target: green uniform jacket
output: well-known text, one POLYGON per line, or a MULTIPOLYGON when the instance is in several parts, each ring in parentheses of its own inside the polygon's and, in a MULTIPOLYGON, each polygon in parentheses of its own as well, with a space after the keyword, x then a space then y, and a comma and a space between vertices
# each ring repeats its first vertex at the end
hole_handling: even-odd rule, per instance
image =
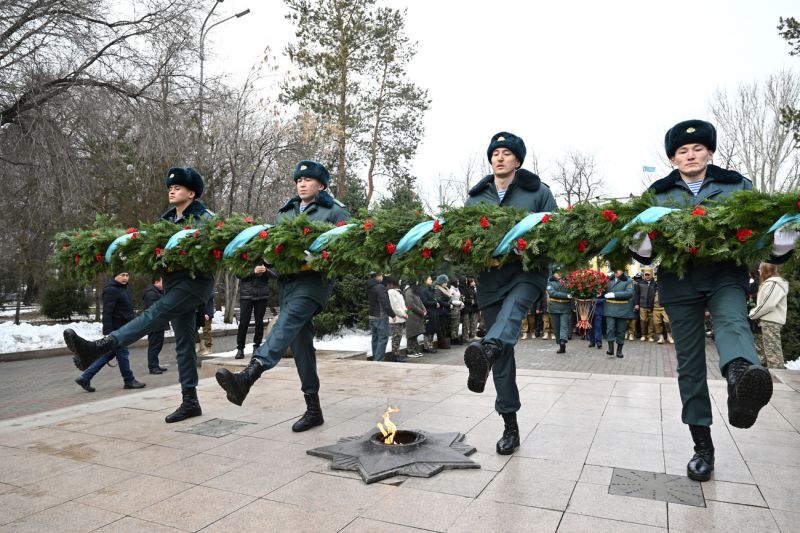
MULTIPOLYGON (((723 262, 711 264, 703 264, 690 262, 683 280, 679 279, 676 273, 660 268, 658 273, 660 304, 676 303, 695 299, 700 292, 713 292, 716 288, 729 285, 741 286, 744 291, 748 289, 749 277, 746 267, 740 266, 732 262, 723 262)), ((714 165, 708 165, 706 176, 698 195, 694 196, 676 169, 667 176, 653 183, 648 190, 655 192, 658 205, 673 207, 685 207, 711 203, 715 200, 728 196, 735 191, 752 189, 752 182, 735 171, 723 169, 714 165)), ((642 263, 650 263, 649 259, 637 257, 642 263)))
POLYGON ((634 318, 633 309, 635 302, 633 298, 634 294, 634 287, 633 280, 624 275, 620 278, 611 278, 606 292, 614 292, 614 299, 605 299, 604 310, 604 315, 608 317, 629 319, 634 318))
MULTIPOLYGON (((278 282, 281 293, 281 302, 296 298, 310 298, 323 307, 333 288, 333 281, 323 279, 320 273, 313 271, 305 271, 300 273, 279 276, 278 282)), ((322 191, 311 204, 307 206, 303 212, 311 220, 328 222, 333 224, 350 218, 350 214, 344 205, 325 191, 322 191)), ((297 196, 291 199, 278 212, 276 222, 292 219, 299 215, 301 199, 297 196)))
POLYGON ((568 292, 560 280, 551 277, 547 286, 547 291, 549 298, 547 309, 547 313, 563 314, 571 312, 571 303, 568 292))
MULTIPOLYGON (((173 223, 180 226, 190 226, 193 228, 199 228, 215 215, 199 200, 194 200, 183 212, 180 218, 177 217, 177 211, 176 207, 171 207, 164 212, 159 218, 173 223)), ((163 284, 165 292, 183 280, 190 279, 211 280, 214 276, 212 272, 193 272, 188 269, 184 269, 175 271, 167 270, 162 272, 163 284)))
MULTIPOLYGON (((497 193, 493 175, 486 176, 469 191, 465 206, 469 206, 484 203, 521 208, 531 212, 549 212, 557 209, 556 202, 548 186, 542 182, 538 176, 524 169, 519 169, 501 201, 497 193)), ((513 287, 521 283, 528 283, 538 286, 543 291, 547 282, 548 275, 546 269, 524 272, 521 261, 515 261, 497 268, 490 268, 479 274, 477 297, 478 307, 482 309, 503 300, 513 287)))

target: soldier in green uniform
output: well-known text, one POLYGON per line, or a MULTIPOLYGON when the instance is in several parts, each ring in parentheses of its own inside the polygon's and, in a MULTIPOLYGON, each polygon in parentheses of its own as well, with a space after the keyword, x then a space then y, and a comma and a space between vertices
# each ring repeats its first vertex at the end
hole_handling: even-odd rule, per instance
POLYGON ((569 335, 571 307, 571 303, 572 296, 563 284, 559 272, 554 272, 549 281, 547 286, 548 304, 547 310, 550 316, 553 331, 556 336, 559 347, 556 353, 565 353, 569 335))
MULTIPOLYGON (((251 387, 263 372, 276 366, 287 349, 291 347, 307 407, 306 413, 291 427, 294 432, 305 431, 324 422, 318 393, 320 385, 316 367, 316 354, 313 344, 314 333, 313 318, 324 306, 333 289, 333 282, 325 280, 319 272, 307 270, 296 273, 281 273, 278 282, 281 293, 281 311, 271 332, 264 343, 256 349, 248 365, 242 372, 233 373, 226 369, 217 370, 216 377, 219 384, 226 392, 228 400, 237 405, 242 405, 251 387)), ((335 223, 349 219, 350 214, 342 203, 335 199, 326 191, 329 181, 329 173, 323 165, 312 161, 300 161, 296 166, 293 177, 297 190, 297 195, 289 200, 278 212, 277 221, 289 220, 304 212, 311 220, 335 223)))
MULTIPOLYGON (((547 281, 547 270, 524 271, 520 260, 498 267, 491 267, 480 273, 477 288, 477 302, 487 329, 486 334, 480 342, 473 342, 465 350, 464 361, 469 370, 468 387, 473 392, 483 392, 491 369, 497 394, 495 408, 504 419, 505 431, 495 447, 498 454, 511 454, 520 444, 516 413, 521 407, 517 385, 514 349, 521 332, 521 322, 534 302, 543 295, 547 281)), ((548 212, 556 209, 556 202, 548 187, 534 174, 521 168, 526 152, 525 144, 521 138, 508 132, 500 132, 492 137, 486 154, 494 172, 485 177, 469 191, 465 206, 477 205, 481 203, 522 208, 532 212, 548 212)))
MULTIPOLYGON (((128 345, 150 333, 162 331, 170 321, 175 334, 178 372, 182 390, 182 404, 164 419, 168 424, 203 414, 195 391, 198 379, 194 338, 196 314, 198 308, 205 305, 213 291, 214 280, 212 272, 193 272, 185 269, 164 272, 163 278, 164 296, 144 311, 141 315, 98 341, 88 341, 78 336, 73 329, 65 329, 64 336, 67 346, 76 355, 73 359, 79 369, 84 370, 96 359, 119 348, 128 345)), ((165 182, 168 192, 168 199, 171 207, 160 217, 177 225, 199 227, 213 215, 199 199, 204 191, 204 181, 201 175, 191 168, 174 167, 168 170, 165 182)))
MULTIPOLYGON (((709 480, 714 467, 714 449, 711 437, 712 409, 706 377, 704 314, 707 308, 713 317, 714 337, 719 354, 720 368, 728 383, 728 418, 731 426, 748 429, 755 423, 759 410, 769 402, 772 394, 772 381, 769 372, 760 365, 747 319, 746 293, 749 278, 747 269, 732 262, 719 262, 711 264, 690 263, 684 278, 664 268, 659 269, 659 297, 670 319, 678 362, 678 380, 682 404, 682 421, 688 425, 694 442, 695 453, 687 465, 687 475, 694 480, 709 480)), ((736 191, 752 189, 752 182, 737 172, 720 168, 711 163, 716 146, 716 130, 712 124, 699 120, 689 120, 677 124, 667 131, 665 138, 666 153, 675 169, 668 176, 650 185, 659 205, 692 206, 711 203, 736 191)), ((774 263, 785 261, 796 243, 797 233, 786 244, 787 234, 776 232, 773 253, 784 255, 770 260, 774 263)), ((646 235, 630 249, 641 262, 650 263, 652 244, 646 235)))
POLYGON ((617 270, 609 281, 605 298, 604 310, 606 319, 606 334, 608 341, 608 355, 614 355, 614 345, 616 339, 616 357, 622 358, 628 320, 633 316, 634 294, 634 283, 622 270, 617 270))

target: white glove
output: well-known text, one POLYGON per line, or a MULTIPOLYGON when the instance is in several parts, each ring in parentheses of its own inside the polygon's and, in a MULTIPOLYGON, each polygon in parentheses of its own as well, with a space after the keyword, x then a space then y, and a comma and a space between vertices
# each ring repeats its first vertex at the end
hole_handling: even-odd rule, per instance
POLYGON ((633 241, 636 242, 641 241, 639 245, 633 244, 629 247, 629 250, 644 258, 650 258, 652 255, 652 243, 650 237, 642 232, 636 232, 633 237, 633 241))
POLYGON ((615 293, 611 292, 607 293, 604 295, 605 299, 614 299, 615 297, 615 293))
POLYGON ((772 250, 772 254, 779 257, 786 254, 795 248, 800 233, 795 230, 789 230, 777 229, 774 234, 774 240, 772 250))
POLYGON ((575 297, 571 294, 568 294, 568 299, 572 299, 575 297))

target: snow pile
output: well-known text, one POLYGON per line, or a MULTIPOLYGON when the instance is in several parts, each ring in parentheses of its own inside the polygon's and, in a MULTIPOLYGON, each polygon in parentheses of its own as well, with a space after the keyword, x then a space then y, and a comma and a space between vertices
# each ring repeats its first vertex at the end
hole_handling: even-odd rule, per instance
POLYGON ((785 365, 786 369, 795 370, 800 370, 800 358, 797 359, 792 361, 787 361, 785 365))
POLYGON ((67 327, 73 328, 80 336, 91 339, 102 337, 102 324, 95 322, 74 322, 69 324, 47 325, 32 325, 24 322, 19 325, 15 325, 10 321, 0 323, 0 353, 8 353, 60 347, 65 347, 63 332, 67 327))

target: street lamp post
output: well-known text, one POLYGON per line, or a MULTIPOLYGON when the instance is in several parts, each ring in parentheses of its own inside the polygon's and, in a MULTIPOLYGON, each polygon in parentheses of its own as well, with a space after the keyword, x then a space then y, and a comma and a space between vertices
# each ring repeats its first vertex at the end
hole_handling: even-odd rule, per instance
POLYGON ((200 38, 200 49, 199 53, 200 65, 199 109, 199 129, 201 146, 201 150, 204 154, 204 113, 204 61, 205 57, 204 50, 204 41, 209 31, 216 26, 234 18, 240 18, 250 13, 249 8, 245 10, 225 18, 213 24, 206 29, 206 25, 218 4, 222 3, 225 0, 216 0, 214 4, 205 19, 201 27, 200 38))

